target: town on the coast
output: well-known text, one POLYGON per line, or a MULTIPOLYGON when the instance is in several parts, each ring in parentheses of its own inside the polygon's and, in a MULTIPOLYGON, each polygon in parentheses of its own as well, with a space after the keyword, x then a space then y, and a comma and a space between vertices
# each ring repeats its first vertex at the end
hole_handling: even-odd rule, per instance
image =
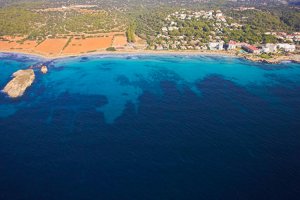
MULTIPOLYGON (((14 52, 41 55, 50 58, 88 54, 135 53, 148 54, 194 54, 239 56, 254 61, 272 63, 277 63, 285 60, 300 62, 300 22, 299 7, 279 1, 251 3, 247 1, 239 2, 229 2, 218 5, 199 0, 192 3, 184 0, 140 2, 135 0, 121 3, 112 1, 102 2, 93 0, 80 4, 75 2, 51 1, 46 1, 42 3, 35 3, 23 2, 19 4, 6 4, 0 1, 0 52, 14 52)), ((14 73, 13 78, 3 90, 11 97, 20 97, 33 82, 35 75, 31 65, 28 69, 14 73)), ((47 73, 47 66, 40 65, 42 73, 47 73)))
MULTIPOLYGON (((267 63, 279 63, 283 61, 289 61, 300 63, 300 7, 287 1, 275 0, 250 1, 246 0, 232 0, 215 3, 209 0, 155 0, 147 1, 133 0, 124 2, 95 0, 83 1, 46 0, 34 2, 30 0, 22 0, 11 4, 7 1, 0 1, 0 53, 21 53, 39 55, 51 59, 60 57, 77 56, 88 54, 171 54, 229 56, 241 57, 253 61, 267 63)), ((12 73, 11 78, 1 91, 13 98, 21 97, 30 86, 34 83, 37 73, 48 74, 48 66, 44 63, 37 63, 32 66, 26 66, 21 70, 12 73)))
MULTIPOLYGON (((165 19, 165 25, 161 28, 161 32, 156 37, 153 43, 148 47, 153 50, 198 50, 215 52, 226 51, 236 55, 247 55, 251 54, 261 58, 270 58, 277 55, 285 55, 298 52, 300 41, 300 32, 281 32, 271 31, 262 33, 265 42, 255 41, 248 41, 241 36, 236 37, 234 33, 247 28, 246 25, 234 22, 233 21, 232 17, 228 17, 220 10, 215 10, 203 11, 205 10, 195 11, 181 10, 168 15, 165 19)), ((240 10, 256 9, 252 7, 247 8, 243 7, 240 10)))
POLYGON ((0 52, 18 52, 53 57, 79 55, 89 53, 186 53, 197 54, 222 54, 240 56, 256 61, 278 62, 282 60, 288 60, 299 61, 300 30, 299 23, 299 8, 278 2, 271 4, 260 3, 250 4, 243 2, 227 3, 223 5, 213 5, 201 1, 191 4, 181 0, 161 2, 166 6, 159 6, 154 2, 147 4, 142 4, 140 9, 137 2, 128 2, 123 5, 111 2, 104 4, 96 0, 83 4, 69 3, 57 1, 40 4, 27 4, 20 6, 0 6, 0 52))

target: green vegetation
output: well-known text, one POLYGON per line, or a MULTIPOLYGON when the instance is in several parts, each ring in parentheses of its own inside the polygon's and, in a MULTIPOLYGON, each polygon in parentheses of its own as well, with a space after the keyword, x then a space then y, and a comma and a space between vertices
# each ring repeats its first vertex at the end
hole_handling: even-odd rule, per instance
POLYGON ((24 35, 28 36, 28 39, 39 40, 43 40, 47 36, 55 37, 61 34, 67 34, 71 35, 78 34, 91 34, 115 31, 125 31, 127 25, 127 19, 123 17, 120 12, 108 12, 101 10, 92 10, 89 12, 80 12, 80 10, 56 11, 49 11, 41 9, 32 9, 26 8, 14 7, 0 8, 0 35, 24 35))
POLYGON ((209 42, 209 38, 210 32, 211 31, 213 27, 211 22, 207 20, 198 21, 194 19, 187 21, 175 19, 173 21, 177 23, 180 28, 178 29, 180 30, 174 30, 170 32, 170 36, 172 37, 174 36, 178 36, 182 35, 187 36, 188 40, 187 38, 188 41, 192 39, 192 37, 199 38, 201 39, 199 40, 203 43, 209 42))
POLYGON ((246 25, 242 27, 235 30, 231 30, 225 29, 223 31, 225 37, 228 37, 229 40, 233 40, 243 42, 247 42, 251 44, 259 43, 263 40, 263 36, 261 31, 260 31, 254 26, 246 25))
POLYGON ((153 9, 142 9, 138 11, 135 11, 135 13, 130 13, 130 17, 131 15, 135 19, 136 25, 136 34, 145 39, 149 36, 155 36, 161 29, 164 24, 164 20, 168 14, 172 12, 172 9, 163 7, 165 8, 153 9))
POLYGON ((65 29, 66 31, 80 33, 87 33, 94 32, 92 33, 101 32, 108 32, 115 28, 116 31, 121 31, 125 29, 122 25, 121 20, 123 18, 118 18, 118 16, 117 15, 105 12, 85 13, 85 14, 74 12, 70 13, 68 13, 66 20, 63 21, 60 27, 65 29))
POLYGON ((236 21, 240 22, 245 23, 263 32, 272 30, 279 31, 299 31, 300 29, 299 20, 300 22, 300 15, 299 10, 287 7, 282 8, 278 7, 279 8, 273 8, 261 10, 249 10, 243 11, 227 10, 225 15, 232 17, 236 21))
POLYGON ((233 18, 245 23, 261 31, 279 30, 284 31, 284 30, 288 30, 289 28, 285 23, 281 21, 279 16, 275 15, 270 12, 266 11, 254 10, 247 10, 242 12, 238 11, 231 11, 230 14, 233 18))
MULTIPOLYGON (((148 45, 152 43, 157 35, 161 33, 161 29, 165 24, 165 19, 169 14, 184 8, 192 10, 208 9, 221 9, 227 17, 228 24, 235 23, 243 24, 243 27, 236 28, 224 27, 218 33, 224 41, 234 40, 253 44, 258 43, 273 43, 278 40, 272 35, 265 35, 264 32, 275 31, 283 31, 287 32, 300 31, 300 13, 298 9, 293 8, 286 6, 273 6, 261 8, 260 10, 251 10, 241 11, 233 10, 235 4, 230 4, 226 3, 221 0, 212 4, 204 3, 184 3, 175 1, 142 1, 134 0, 129 2, 101 1, 96 8, 85 8, 83 11, 79 9, 73 9, 59 10, 63 4, 59 1, 52 2, 45 0, 46 4, 37 2, 11 5, 10 7, 0 7, 0 36, 7 35, 23 35, 32 40, 42 41, 47 37, 63 37, 72 35, 93 34, 104 32, 110 32, 125 31, 129 42, 135 42, 135 34, 147 41, 148 45), (116 5, 120 8, 112 8, 116 5), (59 8, 56 10, 50 10, 53 8, 59 8)), ((214 24, 209 20, 199 20, 193 19, 188 21, 184 20, 172 19, 177 23, 180 28, 169 32, 171 40, 177 36, 186 36, 188 42, 196 38, 202 43, 208 43, 211 35, 211 31, 214 31, 214 24)), ((27 3, 32 0, 26 0, 27 3)))
POLYGON ((64 50, 67 46, 68 48, 68 46, 72 40, 73 38, 74 37, 70 37, 65 45, 62 50, 64 50))
POLYGON ((3 8, 5 9, 0 9, 0 35, 28 35, 33 31, 39 28, 45 21, 46 20, 44 16, 37 13, 36 13, 19 8, 3 8))
POLYGON ((115 47, 110 47, 105 50, 107 51, 116 51, 115 47))
POLYGON ((263 45, 264 44, 269 43, 276 43, 277 41, 276 37, 272 35, 265 35, 265 33, 262 37, 263 42, 262 40, 263 45))
POLYGON ((264 53, 259 56, 264 59, 269 59, 273 57, 269 54, 264 53))
POLYGON ((297 11, 292 10, 292 12, 284 12, 281 17, 282 21, 288 25, 288 26, 297 31, 300 31, 300 14, 299 10, 295 10, 297 11))
POLYGON ((135 23, 130 23, 130 24, 126 32, 126 34, 128 42, 135 42, 135 33, 136 27, 135 23))

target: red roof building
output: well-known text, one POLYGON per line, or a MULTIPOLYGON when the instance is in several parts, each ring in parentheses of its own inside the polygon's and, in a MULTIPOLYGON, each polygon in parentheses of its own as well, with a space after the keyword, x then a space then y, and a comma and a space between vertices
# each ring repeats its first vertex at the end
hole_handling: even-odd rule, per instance
POLYGON ((256 47, 252 45, 248 45, 250 44, 246 45, 246 44, 242 46, 243 49, 248 52, 251 53, 257 54, 260 53, 260 50, 256 47))

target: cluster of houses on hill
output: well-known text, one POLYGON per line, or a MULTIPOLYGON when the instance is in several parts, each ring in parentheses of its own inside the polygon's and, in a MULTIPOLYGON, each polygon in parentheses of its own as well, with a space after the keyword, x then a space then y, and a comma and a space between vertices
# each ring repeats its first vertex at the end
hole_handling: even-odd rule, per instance
POLYGON ((285 32, 266 32, 265 35, 271 35, 275 36, 278 40, 283 41, 294 43, 300 43, 300 32, 294 32, 290 34, 289 34, 285 32))
POLYGON ((221 10, 212 10, 206 11, 202 10, 198 11, 190 11, 183 9, 184 10, 178 11, 167 16, 165 20, 167 21, 171 21, 175 18, 183 20, 191 20, 192 18, 199 19, 216 19, 217 21, 221 21, 226 22, 225 16, 224 15, 221 10))
MULTIPOLYGON (((292 34, 289 34, 281 32, 268 32, 264 35, 273 35, 280 41, 282 41, 282 43, 258 45, 258 46, 251 45, 246 43, 237 41, 233 41, 225 42, 222 37, 222 32, 224 28, 234 30, 243 26, 243 25, 236 23, 228 23, 228 21, 224 15, 221 10, 199 11, 192 11, 182 10, 171 14, 166 17, 165 22, 165 26, 162 26, 161 33, 156 36, 156 40, 150 48, 154 50, 167 50, 171 49, 190 50, 238 50, 242 49, 241 53, 242 52, 246 52, 256 54, 264 53, 289 52, 294 52, 296 49, 296 44, 300 42, 300 33, 296 32, 292 34), (210 29, 209 35, 209 39, 205 42, 199 37, 192 36, 188 37, 184 34, 180 35, 171 35, 172 32, 181 29, 180 25, 180 21, 188 21, 191 20, 203 20, 201 21, 209 20, 212 25, 213 29, 210 29)), ((255 9, 252 7, 248 9, 255 9)))
POLYGON ((222 45, 217 44, 218 42, 222 42, 221 36, 222 32, 225 27, 232 30, 243 25, 235 23, 228 24, 226 18, 221 10, 216 10, 203 11, 205 10, 195 11, 182 10, 177 12, 168 15, 165 19, 165 26, 162 26, 161 33, 156 36, 157 41, 159 40, 160 42, 156 42, 149 48, 158 50, 179 49, 183 50, 190 49, 200 50, 201 49, 205 50, 211 48, 216 48, 220 50, 222 45), (207 42, 215 42, 216 44, 211 44, 210 47, 202 41, 201 42, 201 37, 193 37, 195 36, 188 37, 184 34, 175 36, 173 34, 171 38, 171 33, 182 28, 178 23, 178 21, 191 21, 189 20, 204 21, 209 21, 212 25, 211 31, 209 33, 209 37, 207 42))
POLYGON ((256 8, 254 7, 248 7, 240 6, 242 7, 234 8, 233 9, 233 10, 240 11, 252 10, 256 10, 256 8))
POLYGON ((192 20, 209 20, 214 22, 213 26, 215 27, 215 32, 221 32, 223 27, 232 28, 240 27, 243 25, 236 23, 228 24, 225 16, 222 12, 221 10, 212 10, 206 11, 202 10, 198 11, 189 11, 184 9, 184 10, 179 11, 171 14, 166 17, 165 20, 166 23, 164 27, 162 27, 162 34, 167 35, 169 31, 177 30, 179 29, 178 25, 176 21, 177 20, 181 20, 185 21, 192 20))

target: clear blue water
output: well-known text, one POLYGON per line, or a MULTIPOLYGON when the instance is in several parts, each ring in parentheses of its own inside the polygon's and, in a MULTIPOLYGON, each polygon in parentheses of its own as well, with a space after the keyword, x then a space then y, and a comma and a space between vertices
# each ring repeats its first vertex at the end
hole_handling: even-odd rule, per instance
POLYGON ((276 65, 258 64, 235 58, 225 57, 179 56, 94 56, 47 60, 37 57, 30 57, 18 54, 0 54, 0 85, 2 89, 10 79, 13 72, 19 69, 46 63, 49 68, 49 73, 43 76, 36 67, 36 80, 21 99, 11 99, 0 92, 0 199, 117 199, 298 199, 300 191, 300 64, 284 63, 276 65))

